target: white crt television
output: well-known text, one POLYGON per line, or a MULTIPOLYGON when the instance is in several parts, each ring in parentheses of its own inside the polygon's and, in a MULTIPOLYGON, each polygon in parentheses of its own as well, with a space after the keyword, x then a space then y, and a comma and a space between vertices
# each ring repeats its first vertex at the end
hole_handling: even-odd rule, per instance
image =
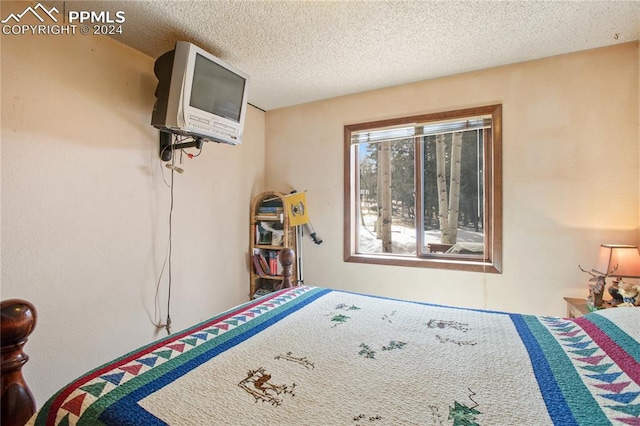
POLYGON ((165 53, 155 61, 154 70, 158 83, 155 95, 157 99, 152 114, 152 125, 164 132, 192 137, 196 139, 219 142, 236 145, 241 143, 246 112, 249 76, 213 55, 188 42, 178 41, 174 50, 165 53))

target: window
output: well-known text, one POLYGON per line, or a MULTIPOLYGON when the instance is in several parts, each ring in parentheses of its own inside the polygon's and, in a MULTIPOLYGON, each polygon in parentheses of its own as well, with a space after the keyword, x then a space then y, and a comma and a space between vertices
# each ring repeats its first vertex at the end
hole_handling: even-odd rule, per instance
POLYGON ((345 233, 344 260, 352 262, 428 267, 501 273, 502 229, 501 104, 483 107, 345 126, 345 233))

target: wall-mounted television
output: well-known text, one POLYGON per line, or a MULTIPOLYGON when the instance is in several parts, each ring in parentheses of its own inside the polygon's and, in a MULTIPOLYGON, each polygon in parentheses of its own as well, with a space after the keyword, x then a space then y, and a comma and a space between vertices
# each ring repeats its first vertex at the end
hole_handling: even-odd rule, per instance
POLYGON ((153 109, 151 125, 161 130, 161 146, 163 133, 175 134, 192 137, 199 143, 203 141, 212 141, 236 145, 241 143, 246 112, 249 76, 208 52, 189 42, 178 41, 174 49, 162 55, 155 61, 154 70, 158 83, 155 95, 157 99, 153 109))

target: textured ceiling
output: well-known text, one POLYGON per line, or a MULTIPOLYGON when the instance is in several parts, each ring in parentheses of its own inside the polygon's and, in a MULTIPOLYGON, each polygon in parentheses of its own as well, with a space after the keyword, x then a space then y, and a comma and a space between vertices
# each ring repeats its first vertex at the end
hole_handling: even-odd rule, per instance
POLYGON ((67 2, 65 8, 118 11, 127 13, 122 35, 114 36, 117 40, 154 58, 173 48, 176 40, 191 41, 252 76, 249 99, 253 105, 266 110, 389 86, 636 40, 640 39, 640 1, 341 1, 107 1, 67 2))

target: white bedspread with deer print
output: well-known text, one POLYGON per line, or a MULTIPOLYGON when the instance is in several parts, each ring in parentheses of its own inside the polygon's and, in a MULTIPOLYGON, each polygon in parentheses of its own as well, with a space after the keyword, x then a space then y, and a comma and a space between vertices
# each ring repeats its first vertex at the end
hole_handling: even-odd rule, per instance
POLYGON ((438 306, 311 287, 292 287, 248 303, 126 355, 83 376, 52 397, 32 419, 30 424, 189 425, 564 425, 640 424, 640 309, 617 308, 575 319, 535 316, 438 306))

